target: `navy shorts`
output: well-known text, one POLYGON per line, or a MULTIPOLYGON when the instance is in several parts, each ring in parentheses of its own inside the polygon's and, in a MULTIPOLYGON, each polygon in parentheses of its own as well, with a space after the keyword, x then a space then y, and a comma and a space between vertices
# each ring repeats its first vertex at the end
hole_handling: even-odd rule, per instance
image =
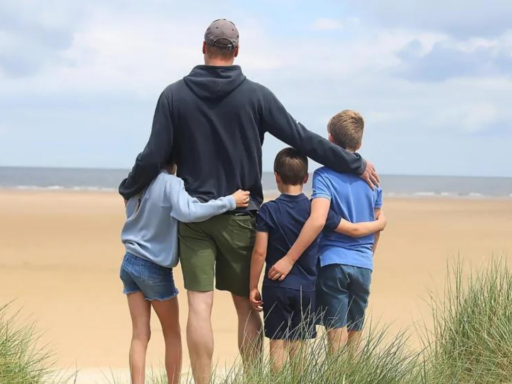
POLYGON ((155 300, 160 301, 169 300, 177 296, 178 292, 174 282, 172 269, 160 266, 148 260, 131 255, 127 253, 124 258, 120 272, 120 277, 124 285, 124 294, 129 294, 137 292, 142 292, 146 300, 151 301, 155 300))
POLYGON ((364 319, 369 297, 372 271, 369 269, 346 265, 334 264, 319 268, 317 280, 317 298, 318 318, 323 325, 331 329, 342 328, 347 326, 349 330, 358 331, 362 330, 364 323, 364 319))
POLYGON ((303 340, 316 338, 315 313, 315 291, 304 291, 286 288, 269 286, 263 286, 262 292, 262 296, 264 316, 264 326, 265 336, 272 340, 303 340))

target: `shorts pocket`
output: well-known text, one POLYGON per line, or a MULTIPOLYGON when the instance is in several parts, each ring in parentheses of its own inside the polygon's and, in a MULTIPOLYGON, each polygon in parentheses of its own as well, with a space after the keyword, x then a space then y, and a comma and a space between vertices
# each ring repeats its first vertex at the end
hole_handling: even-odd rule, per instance
POLYGON ((158 265, 148 261, 143 260, 140 265, 139 274, 140 277, 145 283, 155 285, 166 284, 172 280, 171 269, 162 267, 158 265))

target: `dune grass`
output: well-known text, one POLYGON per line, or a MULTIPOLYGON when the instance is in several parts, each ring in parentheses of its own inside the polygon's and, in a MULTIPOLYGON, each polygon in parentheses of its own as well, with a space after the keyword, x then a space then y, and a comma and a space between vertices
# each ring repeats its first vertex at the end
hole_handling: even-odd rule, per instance
POLYGON ((481 384, 512 383, 512 273, 503 259, 493 259, 486 268, 478 272, 465 274, 461 264, 456 264, 450 271, 444 297, 432 296, 433 327, 430 332, 425 353, 425 360, 428 365, 428 373, 429 383, 469 383, 481 384))
POLYGON ((0 307, 0 384, 37 384, 44 383, 44 380, 49 377, 51 365, 49 353, 43 349, 37 349, 36 345, 37 339, 36 333, 33 325, 20 326, 19 317, 17 313, 8 317, 6 313, 8 305, 0 307))
MULTIPOLYGON (((305 344, 303 351, 296 358, 289 361, 281 372, 273 374, 268 357, 245 373, 240 362, 224 370, 218 369, 211 381, 215 384, 295 384, 300 383, 315 384, 485 384, 512 383, 512 274, 504 260, 492 260, 487 267, 477 272, 466 273, 461 264, 457 263, 449 269, 449 276, 444 295, 432 295, 432 308, 433 326, 423 330, 425 344, 421 351, 411 351, 408 347, 408 331, 392 335, 385 327, 367 325, 360 352, 355 355, 345 350, 336 356, 327 355, 325 335, 305 344)), ((0 384, 40 384, 65 382, 51 376, 51 363, 48 353, 35 347, 37 339, 33 326, 17 326, 18 316, 7 317, 4 306, 0 311, 0 384)), ((154 371, 148 375, 148 384, 165 384, 167 379, 158 371, 154 371)), ((190 375, 182 383, 192 382, 190 375)), ((112 383, 120 383, 113 378, 112 383)))

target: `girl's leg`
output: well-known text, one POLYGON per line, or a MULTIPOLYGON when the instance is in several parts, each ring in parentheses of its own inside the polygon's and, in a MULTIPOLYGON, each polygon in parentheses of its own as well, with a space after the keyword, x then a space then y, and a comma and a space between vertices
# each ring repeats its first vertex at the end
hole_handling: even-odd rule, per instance
POLYGON ((162 327, 163 334, 165 341, 165 363, 169 384, 178 384, 180 380, 182 359, 182 354, 181 333, 179 319, 179 307, 177 297, 172 298, 172 299, 164 301, 153 301, 152 304, 159 319, 162 327))
POLYGON ((129 356, 129 360, 132 384, 144 384, 145 378, 145 365, 147 348, 150 337, 150 326, 151 304, 144 299, 144 295, 140 292, 136 292, 127 295, 129 308, 132 321, 132 337, 129 356))

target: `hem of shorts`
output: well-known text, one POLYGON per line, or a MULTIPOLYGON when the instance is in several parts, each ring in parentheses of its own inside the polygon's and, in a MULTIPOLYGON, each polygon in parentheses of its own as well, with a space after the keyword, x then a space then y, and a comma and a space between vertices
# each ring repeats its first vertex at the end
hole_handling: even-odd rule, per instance
POLYGON ((284 286, 269 284, 263 284, 262 287, 271 288, 281 289, 281 288, 294 290, 298 291, 309 292, 314 292, 316 291, 316 287, 314 287, 310 289, 306 289, 302 287, 292 287, 284 286))
POLYGON ((169 296, 167 296, 163 298, 146 298, 145 296, 145 301, 150 301, 150 302, 154 301, 158 301, 161 302, 170 300, 178 296, 179 292, 177 292, 169 296))
POLYGON ((123 289, 123 294, 125 295, 134 294, 132 293, 143 292, 139 289, 135 289, 133 290, 128 291, 124 290, 123 289))
POLYGON ((247 298, 249 297, 249 290, 243 292, 243 293, 236 291, 236 292, 233 290, 229 288, 216 286, 216 290, 229 292, 234 295, 247 298))
POLYGON ((185 288, 187 291, 200 292, 207 292, 214 291, 214 287, 210 285, 208 286, 200 286, 188 287, 185 283, 185 288))
POLYGON ((273 340, 295 341, 299 341, 310 340, 316 339, 318 335, 317 334, 313 335, 315 336, 311 335, 304 337, 278 337, 265 335, 266 338, 272 341, 273 340))

